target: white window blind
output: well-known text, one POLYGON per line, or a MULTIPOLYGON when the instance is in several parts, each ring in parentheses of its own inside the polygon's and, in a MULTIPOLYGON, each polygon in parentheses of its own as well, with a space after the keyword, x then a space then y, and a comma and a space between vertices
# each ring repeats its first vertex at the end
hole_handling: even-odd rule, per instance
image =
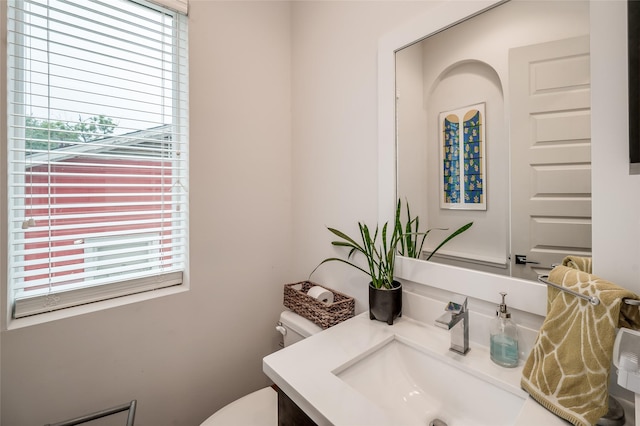
POLYGON ((8 5, 8 153, 9 290, 15 318, 182 283, 187 261, 188 115, 187 16, 148 2, 123 0, 9 0, 8 5))

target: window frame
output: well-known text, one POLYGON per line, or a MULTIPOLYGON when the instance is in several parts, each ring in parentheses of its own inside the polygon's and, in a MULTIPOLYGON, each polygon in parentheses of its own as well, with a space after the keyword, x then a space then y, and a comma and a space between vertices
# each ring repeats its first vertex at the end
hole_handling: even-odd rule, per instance
MULTIPOLYGON (((31 297, 23 306, 29 314, 24 318, 18 318, 14 315, 16 304, 12 295, 13 291, 9 278, 12 261, 8 248, 12 240, 9 217, 6 213, 11 207, 8 187, 10 183, 8 179, 9 161, 2 161, 0 167, 0 206, 3 212, 0 222, 0 243, 8 250, 4 250, 0 260, 0 270, 2 286, 2 304, 6 309, 2 319, 2 329, 8 329, 91 311, 185 291, 189 289, 188 194, 188 181, 179 182, 185 191, 182 195, 185 211, 181 222, 185 228, 182 245, 184 268, 179 272, 173 272, 163 275, 160 281, 156 275, 134 280, 126 280, 99 287, 84 287, 65 292, 67 303, 60 304, 55 293, 51 294, 31 297), (105 296, 104 291, 107 287, 109 294, 105 296)), ((176 84, 184 89, 184 96, 176 95, 176 104, 174 108, 181 109, 184 113, 175 113, 178 122, 173 125, 184 128, 184 142, 188 147, 188 41, 186 37, 188 33, 186 16, 148 2, 128 0, 175 16, 178 34, 174 39, 175 55, 183 59, 176 59, 174 73, 176 84)), ((9 64, 1 69, 0 95, 8 105, 10 98, 9 64)), ((11 127, 6 119, 0 126, 0 147, 6 154, 9 147, 9 134, 11 127)), ((0 19, 8 24, 10 1, 0 12, 0 19)), ((8 42, 2 45, 0 53, 8 59, 9 49, 8 42)), ((188 148, 184 160, 185 174, 188 178, 188 148)), ((7 34, 9 30, 7 24, 2 31, 7 34)), ((6 108, 7 114, 10 114, 10 108, 6 108)))

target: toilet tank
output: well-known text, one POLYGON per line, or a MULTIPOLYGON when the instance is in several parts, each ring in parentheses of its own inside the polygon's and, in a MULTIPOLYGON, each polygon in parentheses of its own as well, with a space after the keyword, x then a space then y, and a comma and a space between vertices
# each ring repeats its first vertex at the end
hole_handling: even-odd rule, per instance
POLYGON ((286 347, 323 330, 321 327, 309 320, 291 311, 283 311, 280 316, 280 320, 277 327, 278 331, 283 335, 283 341, 284 347, 286 347))

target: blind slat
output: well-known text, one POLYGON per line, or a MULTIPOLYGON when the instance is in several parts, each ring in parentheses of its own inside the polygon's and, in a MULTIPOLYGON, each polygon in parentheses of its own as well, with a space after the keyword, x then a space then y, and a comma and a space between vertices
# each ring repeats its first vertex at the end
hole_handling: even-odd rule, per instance
MULTIPOLYGON (((37 249, 33 249, 26 251, 15 251, 23 256, 27 253, 34 256, 33 257, 49 253, 58 253, 56 259, 66 255, 62 252, 68 252, 69 250, 103 248, 110 248, 109 244, 105 246, 104 241, 99 241, 99 236, 92 239, 79 239, 81 246, 69 245, 48 246, 37 249)), ((159 238, 157 234, 152 237, 144 237, 144 235, 148 235, 151 233, 145 233, 138 237, 141 239, 137 242, 142 243, 156 244, 159 241, 163 241, 162 244, 158 244, 157 247, 175 249, 177 253, 183 251, 183 242, 178 238, 173 238, 169 241, 159 238)), ((25 265, 30 264, 31 260, 23 260, 14 264, 16 265, 25 265)), ((40 264, 43 262, 37 262, 40 264)))
MULTIPOLYGON (((51 246, 38 249, 22 250, 23 251, 16 250, 16 254, 23 256, 27 253, 31 255, 40 255, 52 252, 57 252, 57 253, 69 251, 69 246, 51 246)), ((91 239, 80 239, 79 243, 83 249, 105 248, 111 248, 111 245, 106 245, 102 242, 91 242, 91 239)), ((178 238, 172 237, 171 242, 164 242, 161 244, 157 244, 156 247, 163 248, 169 248, 181 251, 182 245, 178 238)), ((138 236, 131 240, 132 242, 143 243, 157 243, 158 239, 157 235, 146 237, 138 236)), ((36 262, 41 263, 40 260, 35 261, 27 260, 15 262, 15 266, 21 266, 30 265, 36 262)), ((70 257, 65 257, 66 255, 60 253, 59 257, 65 260, 74 260, 70 257)), ((144 235, 149 235, 149 233, 145 233, 144 235)), ((126 252, 123 248, 121 251, 126 252)), ((129 250, 134 250, 133 248, 129 250)))
MULTIPOLYGON (((124 249, 119 249, 118 246, 109 249, 108 254, 118 256, 125 254, 132 254, 147 250, 151 248, 155 251, 161 251, 157 253, 146 255, 151 258, 160 254, 169 252, 178 253, 182 252, 180 243, 150 244, 157 242, 157 238, 154 240, 146 240, 150 245, 124 249)), ((38 265, 47 264, 48 259, 42 258, 34 258, 34 259, 16 262, 15 266, 33 267, 38 265)), ((84 255, 81 253, 69 255, 62 255, 58 258, 60 262, 67 262, 84 259, 84 255)), ((83 245, 74 249, 75 252, 104 247, 96 244, 81 244, 83 245)), ((30 274, 29 271, 21 271, 18 276, 26 276, 30 274)), ((89 262, 82 264, 85 268, 89 266, 89 262)), ((31 275, 37 275, 42 273, 40 272, 36 273, 31 273, 31 275)))
MULTIPOLYGON (((73 234, 69 234, 47 237, 17 238, 13 239, 15 244, 26 244, 30 243, 34 245, 42 243, 50 242, 54 243, 64 241, 72 241, 78 239, 93 237, 114 237, 139 233, 157 232, 156 233, 173 231, 177 232, 185 228, 183 226, 177 225, 171 226, 160 226, 145 228, 141 228, 137 230, 117 230, 119 229, 114 230, 109 228, 118 228, 118 226, 105 226, 101 232, 78 232, 73 234)), ((96 227, 84 227, 78 226, 78 228, 82 228, 86 231, 87 228, 92 229, 96 227)), ((61 227, 57 227, 56 231, 65 231, 61 227)), ((69 229, 76 229, 74 228, 66 228, 69 229)))
MULTIPOLYGON (((23 281, 22 288, 28 288, 44 285, 49 285, 72 280, 77 281, 81 279, 92 279, 114 275, 114 269, 117 269, 117 275, 120 276, 123 272, 132 271, 141 271, 157 269, 165 269, 173 268, 172 262, 162 260, 162 256, 156 253, 149 253, 149 254, 137 256, 130 256, 125 260, 116 259, 112 260, 96 261, 88 260, 84 262, 80 268, 75 264, 71 264, 43 269, 37 273, 25 274, 18 278, 29 278, 45 275, 47 278, 29 280, 23 281), (70 272, 70 274, 65 274, 65 272, 70 272)), ((94 259, 101 259, 100 255, 96 254, 94 259)))
MULTIPOLYGON (((92 211, 97 208, 103 209, 101 211, 109 212, 111 209, 121 211, 131 211, 132 208, 140 208, 155 205, 159 206, 164 204, 168 206, 173 210, 177 206, 181 205, 182 203, 177 201, 175 202, 171 200, 166 202, 159 200, 155 201, 116 202, 106 203, 71 203, 57 206, 58 211, 63 211, 73 209, 85 209, 85 211, 92 211)), ((40 217, 39 215, 33 215, 36 219, 40 217)), ((47 215, 42 218, 47 219, 47 215)))
MULTIPOLYGON (((92 261, 91 258, 80 266, 73 263, 56 267, 44 268, 37 272, 25 273, 16 276, 16 278, 25 278, 36 277, 44 275, 51 275, 44 278, 23 281, 22 288, 36 287, 43 285, 49 285, 72 280, 77 281, 81 279, 93 279, 97 277, 113 275, 116 268, 118 276, 127 271, 150 270, 162 268, 171 269, 174 262, 166 261, 162 261, 162 254, 154 253, 148 253, 148 254, 136 256, 128 256, 126 260, 117 259, 107 260, 96 260, 92 261), (65 275, 64 272, 73 272, 72 276, 65 275)), ((95 253, 93 259, 99 259, 108 255, 95 253)))
MULTIPOLYGON (((111 193, 107 194, 101 193, 78 193, 71 194, 56 194, 56 199, 73 198, 77 198, 81 197, 89 199, 92 198, 103 198, 107 199, 110 198, 114 199, 124 198, 149 197, 150 193, 140 193, 136 192, 128 193, 111 193)), ((31 198, 35 199, 42 198, 49 198, 48 194, 40 197, 34 195, 30 197, 23 197, 26 199, 31 198)), ((51 203, 51 205, 55 205, 55 203, 51 203)), ((27 205, 26 207, 29 207, 28 202, 27 205)), ((11 207, 10 210, 14 210, 11 207)))
MULTIPOLYGON (((157 223, 161 226, 166 226, 166 222, 172 220, 181 220, 183 212, 181 211, 182 203, 175 202, 160 206, 165 210, 156 210, 151 213, 140 210, 130 210, 110 211, 106 214, 94 215, 89 213, 85 214, 74 214, 70 211, 71 214, 54 216, 47 215, 47 213, 56 209, 46 207, 42 209, 43 213, 42 215, 35 214, 29 217, 34 220, 28 226, 21 229, 22 234, 32 233, 26 238, 35 238, 36 234, 42 235, 43 232, 50 230, 56 230, 56 231, 77 229, 79 234, 81 229, 94 228, 102 228, 107 229, 115 227, 120 227, 143 224, 141 219, 147 219, 147 223, 153 224, 157 223), (140 216, 141 220, 134 223, 130 220, 126 221, 124 219, 132 219, 140 216), (61 224, 68 224, 72 223, 64 229, 61 224)), ((22 222, 15 221, 10 223, 22 224, 22 222)), ((71 235, 71 232, 66 232, 65 235, 71 235)))

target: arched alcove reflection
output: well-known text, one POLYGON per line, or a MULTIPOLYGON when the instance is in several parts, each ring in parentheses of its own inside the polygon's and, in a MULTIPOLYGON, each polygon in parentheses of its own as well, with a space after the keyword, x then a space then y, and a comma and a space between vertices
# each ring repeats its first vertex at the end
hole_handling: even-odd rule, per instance
MULTIPOLYGON (((460 61, 441 67, 438 73, 416 73, 416 69, 427 70, 426 62, 440 63, 433 59, 435 52, 426 50, 422 44, 417 44, 396 53, 396 71, 403 78, 398 78, 397 109, 405 113, 398 114, 398 162, 404 166, 398 169, 398 194, 401 198, 411 200, 412 211, 419 215, 425 228, 447 228, 454 229, 472 220, 475 226, 439 251, 438 262, 461 266, 473 266, 477 269, 508 275, 509 235, 509 172, 508 168, 509 154, 508 131, 505 113, 503 84, 496 70, 484 62, 472 59, 460 61), (483 177, 486 197, 486 209, 442 208, 442 149, 440 124, 437 119, 441 113, 471 106, 475 104, 484 104, 485 146, 485 173, 483 177)), ((438 231, 434 231, 434 235, 427 240, 426 250, 431 251, 439 241, 438 231)))

